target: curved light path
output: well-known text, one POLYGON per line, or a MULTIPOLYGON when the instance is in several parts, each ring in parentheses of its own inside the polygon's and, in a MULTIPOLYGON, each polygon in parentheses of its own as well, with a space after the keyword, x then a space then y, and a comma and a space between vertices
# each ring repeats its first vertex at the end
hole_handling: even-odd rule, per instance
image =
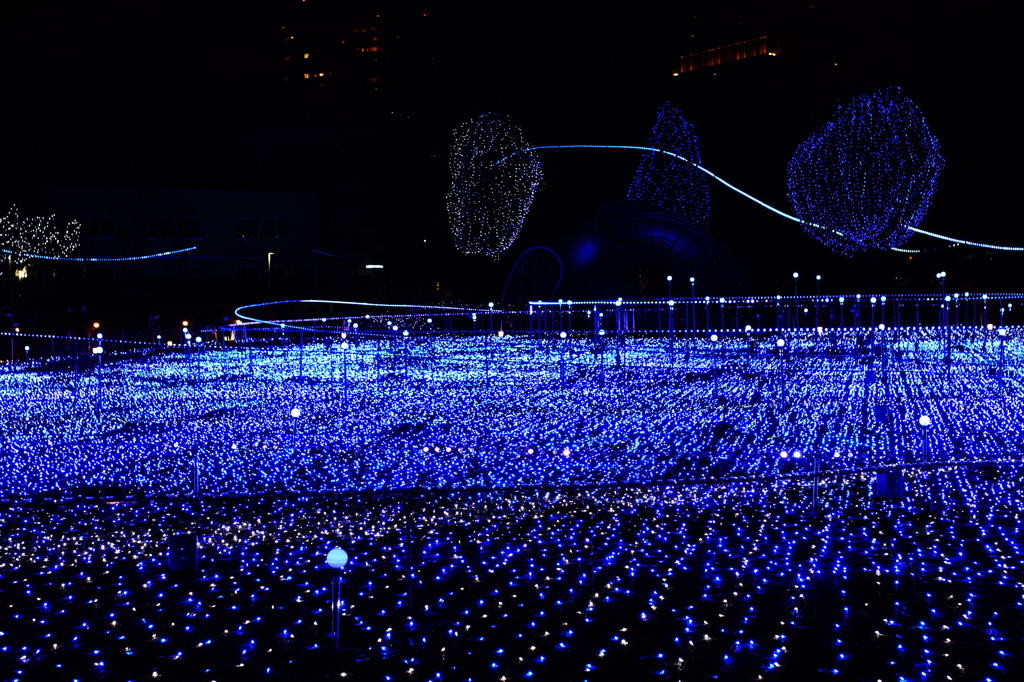
POLYGON ((143 260, 173 255, 193 251, 197 248, 193 246, 181 249, 145 255, 128 257, 113 258, 91 257, 61 257, 15 251, 4 249, 0 249, 0 253, 29 258, 45 260, 71 262, 118 262, 143 260))
MULTIPOLYGON (((435 310, 456 312, 469 314, 493 311, 498 312, 498 308, 490 309, 483 309, 430 305, 400 304, 390 304, 348 301, 313 299, 294 299, 242 305, 235 309, 234 313, 236 318, 259 324, 266 324, 281 329, 290 329, 300 331, 323 331, 318 328, 296 325, 249 316, 240 311, 275 305, 299 303, 307 304, 325 304, 359 306, 376 308, 393 309, 435 310)), ((354 315, 335 316, 334 319, 355 317, 354 315)))
MULTIPOLYGON (((678 154, 658 148, 634 145, 603 145, 575 144, 573 145, 549 145, 526 148, 495 162, 497 164, 502 162, 514 155, 536 150, 550 149, 583 148, 626 149, 655 152, 664 154, 678 159, 691 165, 726 187, 754 202, 766 209, 782 217, 802 225, 806 225, 818 229, 833 232, 842 237, 853 238, 831 228, 801 220, 794 216, 778 209, 742 190, 700 165, 678 154)), ((908 229, 916 233, 957 244, 997 250, 1023 252, 1024 247, 1018 247, 997 245, 953 238, 915 227, 907 226, 908 229)), ((895 251, 915 253, 920 251, 904 249, 891 249, 895 251)))

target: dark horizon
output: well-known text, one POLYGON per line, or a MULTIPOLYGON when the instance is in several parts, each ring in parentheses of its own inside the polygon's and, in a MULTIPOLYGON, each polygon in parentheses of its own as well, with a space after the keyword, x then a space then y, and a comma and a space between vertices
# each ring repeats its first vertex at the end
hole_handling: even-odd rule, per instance
MULTIPOLYGON (((7 64, 1 83, 10 103, 0 118, 9 135, 0 149, 1 200, 9 206, 43 185, 310 191, 336 199, 342 213, 324 236, 324 247, 348 254, 389 255, 395 272, 420 272, 390 287, 389 297, 423 298, 434 280, 450 282, 455 297, 474 303, 497 297, 516 255, 530 245, 545 245, 585 226, 602 203, 623 199, 639 157, 626 152, 544 152, 545 181, 519 238, 497 262, 458 254, 453 248, 443 201, 449 182, 447 159, 453 127, 484 110, 511 114, 532 144, 644 144, 658 105, 671 100, 694 125, 706 167, 769 203, 787 211, 785 165, 798 144, 830 119, 836 106, 857 95, 897 84, 920 107, 947 160, 923 228, 952 236, 1013 246, 1024 212, 1013 198, 1020 172, 1006 160, 1019 157, 1024 141, 1017 125, 1020 57, 1013 52, 1015 27, 1006 8, 938 8, 924 3, 818 8, 802 3, 684 11, 640 8, 609 15, 552 10, 545 15, 426 7, 429 22, 417 46, 438 60, 432 81, 387 96, 409 107, 409 119, 360 119, 331 101, 317 109, 319 117, 296 121, 296 101, 280 78, 280 16, 240 5, 234 15, 212 13, 197 4, 138 5, 116 1, 93 8, 58 2, 5 7, 7 64), (338 150, 318 150, 314 163, 275 167, 261 158, 268 133, 297 127, 342 129, 338 150), (781 54, 671 77, 679 56, 748 35, 778 37, 781 54)), ((929 250, 908 262, 906 255, 879 253, 847 258, 836 256, 791 224, 718 187, 711 188, 711 231, 747 268, 756 293, 786 292, 793 270, 825 276, 841 289, 927 290, 937 269, 950 271, 950 284, 961 290, 1013 289, 1018 257, 914 236, 905 246, 929 250)), ((343 10, 355 15, 375 5, 365 3, 343 10)), ((297 3, 281 3, 281 17, 288 17, 297 3)))

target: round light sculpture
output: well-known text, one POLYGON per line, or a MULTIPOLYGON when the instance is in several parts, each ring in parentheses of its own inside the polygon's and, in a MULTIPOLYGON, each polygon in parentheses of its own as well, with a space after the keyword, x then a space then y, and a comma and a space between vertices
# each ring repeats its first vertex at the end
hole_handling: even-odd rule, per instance
POLYGON ((510 246, 520 232, 542 177, 541 164, 537 155, 524 140, 521 129, 506 115, 484 112, 455 130, 450 160, 452 184, 446 199, 448 215, 456 248, 464 254, 482 254, 496 258, 510 246))
POLYGON ((339 547, 334 547, 327 553, 326 560, 326 564, 331 568, 337 570, 342 570, 347 563, 349 558, 347 552, 343 549, 339 547))
POLYGON ((901 245, 923 219, 931 202, 944 162, 938 143, 917 106, 895 86, 856 98, 837 110, 832 120, 800 144, 787 166, 787 191, 790 202, 806 233, 842 255, 874 250, 886 250, 901 245))
POLYGON ((932 423, 930 416, 926 415, 922 415, 919 419, 919 425, 922 427, 929 427, 932 423))
POLYGON ((297 407, 291 409, 290 414, 291 417, 296 418, 300 417, 302 413, 301 409, 297 407))

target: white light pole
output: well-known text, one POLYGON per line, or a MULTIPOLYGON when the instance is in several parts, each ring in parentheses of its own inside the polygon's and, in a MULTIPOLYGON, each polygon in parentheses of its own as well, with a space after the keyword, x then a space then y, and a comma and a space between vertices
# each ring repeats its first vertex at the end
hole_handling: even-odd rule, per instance
POLYGON ((348 399, 348 393, 347 362, 349 346, 348 341, 342 341, 341 346, 343 357, 343 397, 346 403, 348 399))
MULTIPOLYGON (((720 402, 718 367, 717 357, 713 358, 714 365, 712 367, 714 383, 714 397, 716 402, 720 402)), ((709 337, 712 344, 712 352, 713 356, 718 356, 717 355, 718 343, 719 338, 717 334, 713 334, 709 337)))
POLYGON ((922 453, 921 458, 923 462, 928 459, 928 436, 927 431, 932 423, 929 415, 923 415, 919 418, 918 422, 921 432, 921 451, 922 453))
POLYGON ((776 345, 779 351, 780 392, 781 392, 782 405, 785 407, 787 403, 785 367, 785 350, 786 342, 784 338, 780 338, 776 341, 776 345))
POLYGON ((1007 334, 1007 330, 1003 328, 998 329, 999 346, 1000 354, 998 375, 1000 387, 1004 387, 1005 352, 1004 344, 1007 334))
POLYGON ((335 650, 339 649, 341 631, 340 624, 342 610, 341 589, 343 580, 342 572, 349 559, 347 552, 343 548, 335 547, 328 552, 325 562, 332 572, 331 615, 331 630, 330 635, 335 650))

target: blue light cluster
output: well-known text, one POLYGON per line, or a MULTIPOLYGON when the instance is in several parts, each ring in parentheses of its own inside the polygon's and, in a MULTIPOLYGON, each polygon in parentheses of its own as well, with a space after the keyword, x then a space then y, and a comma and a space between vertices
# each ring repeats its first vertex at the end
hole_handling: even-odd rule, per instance
POLYGON ((464 254, 483 254, 496 258, 507 249, 519 234, 542 176, 541 164, 537 156, 523 140, 521 129, 505 115, 484 112, 456 130, 450 158, 452 185, 447 196, 447 209, 456 248, 464 254), (509 162, 496 166, 496 161, 509 157, 509 162))
MULTIPOLYGON (((433 315, 472 316, 466 310, 351 307, 352 316, 231 325, 236 342, 191 339, 171 349, 119 353, 115 343, 91 365, 60 358, 8 364, 0 377, 0 529, 0 668, 9 679, 251 679, 255 676, 372 679, 618 679, 628 674, 652 679, 895 679, 1014 680, 1022 673, 1013 644, 1024 632, 1023 506, 1024 410, 1020 381, 1024 350, 1017 327, 944 326, 700 329, 673 337, 614 328, 595 334, 572 302, 533 302, 534 318, 551 309, 544 332, 503 311, 476 334, 439 333, 433 315), (323 561, 334 546, 347 551, 340 638, 329 638, 332 574, 323 561), (200 564, 192 575, 168 572, 168 549, 186 533, 198 537, 200 564), (879 472, 903 479, 908 498, 890 501, 873 495, 879 472)), ((600 302, 628 313, 636 303, 600 302)))
POLYGON ((645 152, 627 194, 629 200, 649 203, 682 216, 698 227, 707 227, 709 218, 710 202, 708 179, 697 167, 701 162, 698 141, 692 125, 683 118, 679 109, 666 102, 659 107, 647 146, 671 152, 688 160, 683 161, 676 157, 652 151, 645 152))
POLYGON ((931 202, 944 162, 937 139, 933 136, 917 106, 895 86, 856 98, 838 109, 833 119, 799 146, 787 166, 788 196, 795 212, 805 226, 805 232, 837 252, 847 255, 869 250, 889 249, 900 246, 923 219, 931 202))
POLYGON ((1022 671, 1017 643, 1024 627, 1020 466, 1014 463, 993 473, 952 467, 917 473, 910 482, 913 499, 898 504, 872 499, 864 474, 837 477, 824 486, 818 514, 807 508, 808 488, 802 481, 728 482, 588 490, 482 492, 137 501, 114 504, 13 504, 0 510, 6 541, 0 551, 0 665, 9 680, 133 679, 417 679, 647 679, 893 679, 1015 680, 1022 671), (341 650, 334 650, 329 637, 331 572, 323 563, 330 548, 343 544, 350 556, 341 591, 341 650), (169 573, 166 556, 173 537, 197 535, 200 560, 196 573, 169 573))
POLYGON ((453 489, 695 480, 724 475, 771 476, 786 472, 781 451, 827 460, 827 471, 861 470, 910 462, 1006 461, 1024 455, 1024 405, 1015 389, 1024 351, 1014 329, 1006 337, 981 327, 916 327, 881 331, 860 329, 716 330, 675 339, 613 333, 595 338, 589 330, 554 337, 527 331, 461 336, 393 329, 374 332, 351 327, 344 340, 211 344, 119 359, 113 348, 92 363, 37 364, 0 375, 3 417, 0 438, 0 488, 25 494, 68 494, 110 486, 149 495, 375 491, 406 488, 453 489), (933 425, 923 434, 917 420, 928 415, 933 425))

